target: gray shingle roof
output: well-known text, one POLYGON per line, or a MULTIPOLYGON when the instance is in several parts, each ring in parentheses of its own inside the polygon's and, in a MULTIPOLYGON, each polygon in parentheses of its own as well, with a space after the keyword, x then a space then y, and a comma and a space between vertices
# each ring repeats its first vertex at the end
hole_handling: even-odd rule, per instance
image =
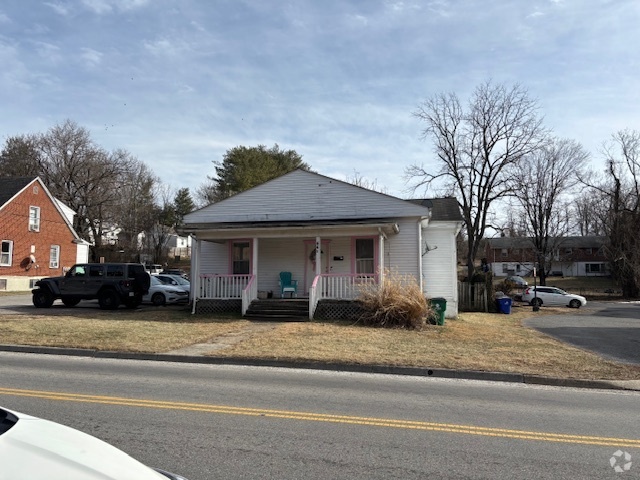
POLYGON ((457 200, 452 197, 444 197, 446 198, 422 199, 411 199, 407 201, 432 209, 431 221, 454 221, 459 222, 463 221, 457 200))
POLYGON ((0 180, 0 207, 4 206, 10 199, 24 188, 29 184, 35 180, 35 177, 2 177, 0 180))

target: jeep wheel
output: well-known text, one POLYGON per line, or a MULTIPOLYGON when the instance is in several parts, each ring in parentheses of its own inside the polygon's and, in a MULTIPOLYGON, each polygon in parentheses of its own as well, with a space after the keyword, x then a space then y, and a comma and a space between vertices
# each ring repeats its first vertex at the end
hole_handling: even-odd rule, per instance
POLYGON ((167 303, 166 302, 165 296, 161 293, 156 293, 152 296, 151 300, 153 305, 156 306, 163 306, 167 303))
POLYGON ((118 294, 113 290, 109 289, 101 292, 98 299, 99 303, 101 309, 110 310, 117 309, 120 304, 120 299, 118 294))
POLYGON ((73 307, 77 305, 80 301, 80 299, 76 297, 62 297, 61 299, 63 303, 66 307, 73 307))
POLYGON ((35 307, 40 308, 47 308, 51 307, 54 301, 54 298, 50 291, 47 289, 40 288, 34 292, 32 297, 32 301, 35 307))

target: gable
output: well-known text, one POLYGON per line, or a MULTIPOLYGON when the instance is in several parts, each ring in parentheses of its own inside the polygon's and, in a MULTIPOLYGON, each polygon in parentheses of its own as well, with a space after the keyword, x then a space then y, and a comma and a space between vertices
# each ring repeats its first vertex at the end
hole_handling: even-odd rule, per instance
MULTIPOLYGON (((38 187, 38 202, 30 202, 32 206, 37 206, 43 208, 47 206, 42 202, 46 202, 60 217, 69 230, 72 235, 76 240, 81 240, 72 225, 72 216, 71 220, 64 209, 73 212, 71 209, 54 198, 39 177, 34 178, 30 177, 6 177, 0 179, 0 211, 8 207, 13 203, 22 201, 23 196, 35 191, 38 187)), ((28 217, 28 211, 24 211, 24 216, 28 217)))
POLYGON ((409 217, 428 217, 429 209, 425 206, 413 204, 397 198, 360 187, 312 172, 298 169, 229 198, 186 215, 184 219, 185 224, 212 223, 227 223, 346 220, 409 217))

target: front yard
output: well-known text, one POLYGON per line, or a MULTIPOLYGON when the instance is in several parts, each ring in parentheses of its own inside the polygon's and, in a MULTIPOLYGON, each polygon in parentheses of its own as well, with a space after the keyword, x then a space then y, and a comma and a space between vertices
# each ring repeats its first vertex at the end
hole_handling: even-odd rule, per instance
POLYGON ((566 378, 640 380, 640 368, 608 361, 588 352, 569 346, 521 325, 522 319, 536 315, 567 313, 565 308, 546 308, 534 313, 528 308, 514 308, 511 315, 476 313, 462 313, 458 320, 448 320, 443 327, 430 326, 421 331, 412 331, 369 328, 342 322, 330 323, 311 322, 291 323, 272 323, 268 329, 252 329, 252 322, 232 317, 192 316, 188 310, 179 307, 147 308, 132 311, 123 309, 112 312, 89 308, 54 307, 50 309, 35 309, 27 314, 9 314, 0 316, 0 344, 11 344, 81 348, 115 351, 161 353, 196 344, 212 344, 212 349, 204 354, 225 357, 388 365, 521 373, 566 378), (213 346, 222 338, 241 334, 243 339, 220 349, 213 346))

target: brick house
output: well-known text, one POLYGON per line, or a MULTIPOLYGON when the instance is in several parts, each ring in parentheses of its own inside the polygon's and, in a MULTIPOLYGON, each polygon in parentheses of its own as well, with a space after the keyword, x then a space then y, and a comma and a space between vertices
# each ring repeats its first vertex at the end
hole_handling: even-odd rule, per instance
POLYGON ((65 270, 76 263, 88 261, 89 243, 81 239, 72 227, 74 212, 53 197, 40 178, 24 177, 0 177, 0 291, 18 291, 29 290, 38 278, 62 275, 65 270))
MULTIPOLYGON (((566 276, 604 276, 609 275, 608 261, 605 256, 603 248, 607 237, 597 236, 571 236, 573 237, 552 238, 549 243, 553 244, 550 274, 566 276)), ((526 237, 501 237, 486 240, 485 257, 494 276, 502 276, 515 275, 530 276, 536 260, 534 247, 530 238, 526 237)))

